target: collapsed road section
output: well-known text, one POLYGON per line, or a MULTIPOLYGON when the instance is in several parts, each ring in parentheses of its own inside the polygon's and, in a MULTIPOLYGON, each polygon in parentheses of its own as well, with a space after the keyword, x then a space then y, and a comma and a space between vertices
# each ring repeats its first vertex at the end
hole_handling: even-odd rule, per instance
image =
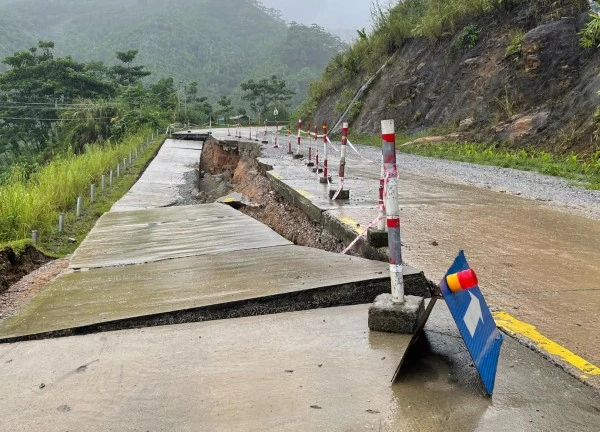
MULTIPOLYGON (((600 419, 600 400, 598 394, 513 340, 508 340, 501 353, 494 399, 484 398, 471 361, 445 303, 438 301, 421 338, 398 381, 391 385, 397 366, 410 344, 410 335, 368 331, 368 304, 380 293, 390 291, 388 264, 337 253, 345 242, 280 195, 264 170, 268 164, 238 155, 246 147, 219 142, 215 146, 228 154, 228 168, 214 173, 210 164, 197 167, 198 160, 161 166, 165 176, 175 179, 163 190, 169 192, 154 207, 112 211, 104 215, 70 261, 70 268, 13 318, 0 322, 0 371, 3 426, 10 430, 89 430, 229 430, 233 431, 366 430, 380 431, 493 430, 594 430, 600 419), (204 176, 195 195, 206 204, 191 205, 183 191, 190 188, 185 184, 196 170, 204 176), (235 188, 246 192, 246 197, 215 197, 235 188), (269 220, 281 235, 246 214, 253 213, 261 220, 269 220), (209 202, 214 198, 241 209, 245 214, 222 204, 209 202), (288 204, 297 210, 287 215, 288 204)), ((406 291, 429 293, 432 286, 420 272, 404 268, 406 291)), ((161 182, 134 191, 142 204, 140 191, 157 192, 161 182)), ((202 149, 209 155, 211 140, 202 149)))

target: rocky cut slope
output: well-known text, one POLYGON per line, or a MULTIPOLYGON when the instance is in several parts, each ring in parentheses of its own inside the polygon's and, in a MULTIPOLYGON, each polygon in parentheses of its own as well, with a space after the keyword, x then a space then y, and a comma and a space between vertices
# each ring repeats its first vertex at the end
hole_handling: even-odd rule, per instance
MULTIPOLYGON (((461 24, 453 34, 434 41, 423 38, 411 38, 403 43, 348 112, 353 132, 361 134, 378 134, 380 118, 394 118, 398 126, 411 134, 427 131, 436 133, 459 130, 469 138, 501 141, 562 152, 569 151, 588 153, 595 150, 596 112, 600 99, 597 93, 600 88, 600 49, 581 49, 579 33, 589 18, 589 10, 586 2, 562 0, 556 1, 537 0, 528 2, 520 2, 503 13, 489 13, 461 24)), ((317 101, 313 118, 334 123, 340 118, 341 105, 346 106, 348 89, 343 87, 317 101)), ((367 79, 364 73, 354 78, 352 92, 367 79)))

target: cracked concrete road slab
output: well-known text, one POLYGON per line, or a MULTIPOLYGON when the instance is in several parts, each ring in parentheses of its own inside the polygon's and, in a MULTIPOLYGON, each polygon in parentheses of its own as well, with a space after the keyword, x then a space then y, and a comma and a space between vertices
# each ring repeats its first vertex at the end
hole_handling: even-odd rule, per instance
POLYGON ((375 431, 492 431, 559 430, 596 431, 600 420, 600 399, 597 393, 509 338, 501 355, 494 398, 485 398, 444 302, 437 303, 427 328, 430 351, 408 366, 397 384, 390 382, 409 337, 367 331, 367 305, 354 306, 106 333, 49 340, 0 345, 0 365, 2 421, 6 430, 120 430, 195 431, 199 430, 256 431, 368 430, 375 431))

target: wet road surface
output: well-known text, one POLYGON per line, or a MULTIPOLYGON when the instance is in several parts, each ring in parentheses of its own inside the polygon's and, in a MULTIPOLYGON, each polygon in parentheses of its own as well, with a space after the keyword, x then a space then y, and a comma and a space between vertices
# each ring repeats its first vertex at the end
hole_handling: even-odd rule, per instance
MULTIPOLYGON (((404 261, 423 270, 431 280, 440 281, 459 249, 464 249, 471 264, 478 273, 482 289, 492 307, 503 310, 522 321, 536 326, 540 333, 594 365, 600 365, 600 226, 600 220, 576 215, 538 201, 474 186, 412 174, 401 174, 399 184, 404 261)), ((377 207, 380 149, 357 145, 362 158, 348 149, 346 188, 351 190, 351 201, 342 204, 328 200, 328 186, 319 184, 315 174, 309 173, 303 161, 295 161, 287 154, 287 138, 281 137, 282 147, 274 150, 270 144, 263 146, 264 161, 274 167, 271 176, 288 185, 323 211, 335 217, 360 232, 377 217, 377 207)), ((594 366, 589 374, 575 368, 571 371, 600 389, 600 369, 594 366)), ((330 148, 329 163, 334 190, 337 186, 338 154, 330 148)), ((307 154, 307 141, 303 140, 302 153, 307 154)), ((466 164, 455 163, 457 171, 466 164)), ((224 132, 214 129, 216 137, 224 132)), ((427 158, 422 158, 421 164, 427 164, 427 158)), ((295 136, 292 142, 295 152, 295 136)))
POLYGON ((133 330, 0 346, 0 364, 2 425, 8 430, 63 430, 256 431, 337 431, 360 430, 383 431, 596 431, 600 420, 600 399, 597 393, 509 338, 501 354, 495 396, 491 399, 482 396, 481 389, 445 305, 439 301, 426 331, 434 349, 409 366, 397 384, 390 382, 407 342, 408 336, 367 332, 367 305, 133 330))

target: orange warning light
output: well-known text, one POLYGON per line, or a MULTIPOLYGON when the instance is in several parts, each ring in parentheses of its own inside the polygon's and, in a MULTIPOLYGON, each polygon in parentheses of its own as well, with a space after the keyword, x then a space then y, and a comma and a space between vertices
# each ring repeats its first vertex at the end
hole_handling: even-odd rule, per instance
POLYGON ((446 281, 450 291, 454 293, 473 288, 478 285, 478 280, 476 275, 474 271, 470 269, 455 273, 451 274, 446 277, 446 281))

